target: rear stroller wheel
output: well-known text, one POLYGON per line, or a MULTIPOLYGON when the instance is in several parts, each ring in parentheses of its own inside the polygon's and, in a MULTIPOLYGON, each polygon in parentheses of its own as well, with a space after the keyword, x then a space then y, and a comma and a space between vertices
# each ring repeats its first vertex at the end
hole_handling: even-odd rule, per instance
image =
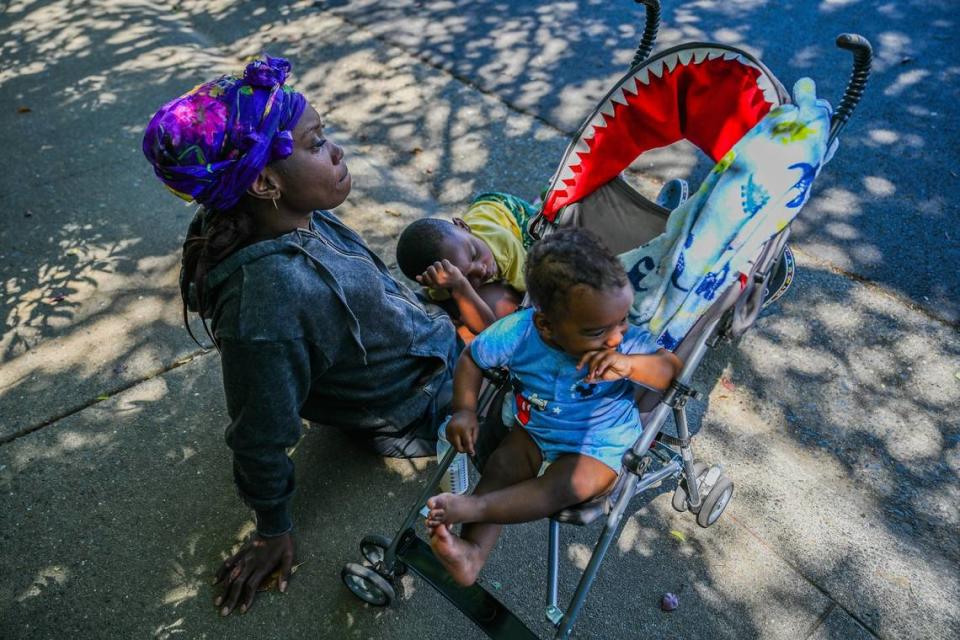
POLYGON ((700 526, 705 528, 710 526, 716 522, 722 514, 729 502, 732 496, 734 488, 733 482, 727 476, 720 476, 707 495, 697 515, 697 521, 700 526))
POLYGON ((394 588, 386 579, 371 568, 355 563, 348 563, 341 572, 341 579, 350 591, 356 596, 368 604, 375 606, 388 606, 396 597, 394 588))
MULTIPOLYGON (((675 510, 679 512, 684 512, 688 510, 688 503, 687 501, 688 495, 685 478, 680 478, 672 499, 672 505, 675 510)), ((694 472, 697 479, 698 489, 702 484, 702 478, 706 475, 708 468, 706 464, 698 461, 694 463, 694 472)))

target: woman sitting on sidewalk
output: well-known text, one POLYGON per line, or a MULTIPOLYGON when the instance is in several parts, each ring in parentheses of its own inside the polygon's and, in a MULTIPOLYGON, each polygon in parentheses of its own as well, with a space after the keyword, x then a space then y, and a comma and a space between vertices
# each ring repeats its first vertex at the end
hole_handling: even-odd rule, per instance
POLYGON ((185 323, 188 309, 199 313, 221 355, 224 388, 230 420, 225 439, 233 451, 235 480, 241 497, 257 514, 257 534, 216 572, 226 589, 215 601, 223 615, 250 608, 260 583, 277 568, 281 569, 280 590, 286 590, 295 554, 289 503, 294 490, 294 467, 286 452, 301 436, 301 417, 343 427, 362 436, 381 455, 408 457, 434 454, 438 419, 445 414, 457 344, 451 321, 437 308, 423 305, 406 286, 396 281, 358 235, 327 210, 340 205, 351 191, 351 180, 342 149, 325 137, 320 117, 303 96, 284 84, 290 65, 286 60, 268 57, 248 65, 242 78, 226 76, 205 84, 161 107, 146 129, 142 148, 160 180, 178 196, 203 205, 190 226, 183 250, 181 285, 185 323))

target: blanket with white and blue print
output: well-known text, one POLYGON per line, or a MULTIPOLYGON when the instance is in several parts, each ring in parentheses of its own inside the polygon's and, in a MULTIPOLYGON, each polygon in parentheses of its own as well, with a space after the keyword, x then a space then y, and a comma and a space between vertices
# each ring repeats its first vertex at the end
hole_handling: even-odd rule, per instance
POLYGON ((817 98, 814 81, 803 77, 794 86, 794 103, 773 109, 718 162, 695 194, 671 213, 665 232, 648 243, 620 256, 636 294, 629 314, 631 323, 650 333, 650 350, 661 347, 673 350, 707 308, 730 286, 739 286, 739 273, 748 273, 763 244, 792 222, 808 199, 812 183, 837 146, 828 144, 832 107, 824 100, 817 98))

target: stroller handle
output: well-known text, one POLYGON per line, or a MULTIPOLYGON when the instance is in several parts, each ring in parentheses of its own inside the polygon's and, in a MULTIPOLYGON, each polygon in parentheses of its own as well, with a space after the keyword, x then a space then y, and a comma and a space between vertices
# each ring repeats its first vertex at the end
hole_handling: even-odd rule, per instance
POLYGON ((869 41, 861 35, 845 33, 838 36, 836 42, 837 47, 851 51, 853 56, 853 66, 849 80, 839 105, 831 120, 831 126, 828 141, 832 142, 843 128, 858 104, 863 94, 870 73, 872 60, 872 47, 869 41))
POLYGON ((645 6, 646 13, 644 30, 638 47, 630 65, 631 69, 646 59, 653 49, 660 25, 661 9, 659 0, 636 0, 637 3, 645 6))

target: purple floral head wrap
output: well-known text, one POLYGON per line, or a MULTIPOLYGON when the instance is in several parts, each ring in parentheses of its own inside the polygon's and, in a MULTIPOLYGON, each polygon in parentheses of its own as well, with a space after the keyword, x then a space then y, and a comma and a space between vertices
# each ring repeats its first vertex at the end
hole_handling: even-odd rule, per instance
POLYGON ((184 95, 164 105, 152 118, 144 133, 143 151, 158 177, 175 194, 188 201, 195 201, 212 210, 228 210, 237 203, 265 166, 272 161, 287 157, 294 151, 292 132, 306 105, 306 98, 283 83, 292 66, 286 59, 268 57, 248 64, 242 78, 224 76, 201 85, 184 95))

